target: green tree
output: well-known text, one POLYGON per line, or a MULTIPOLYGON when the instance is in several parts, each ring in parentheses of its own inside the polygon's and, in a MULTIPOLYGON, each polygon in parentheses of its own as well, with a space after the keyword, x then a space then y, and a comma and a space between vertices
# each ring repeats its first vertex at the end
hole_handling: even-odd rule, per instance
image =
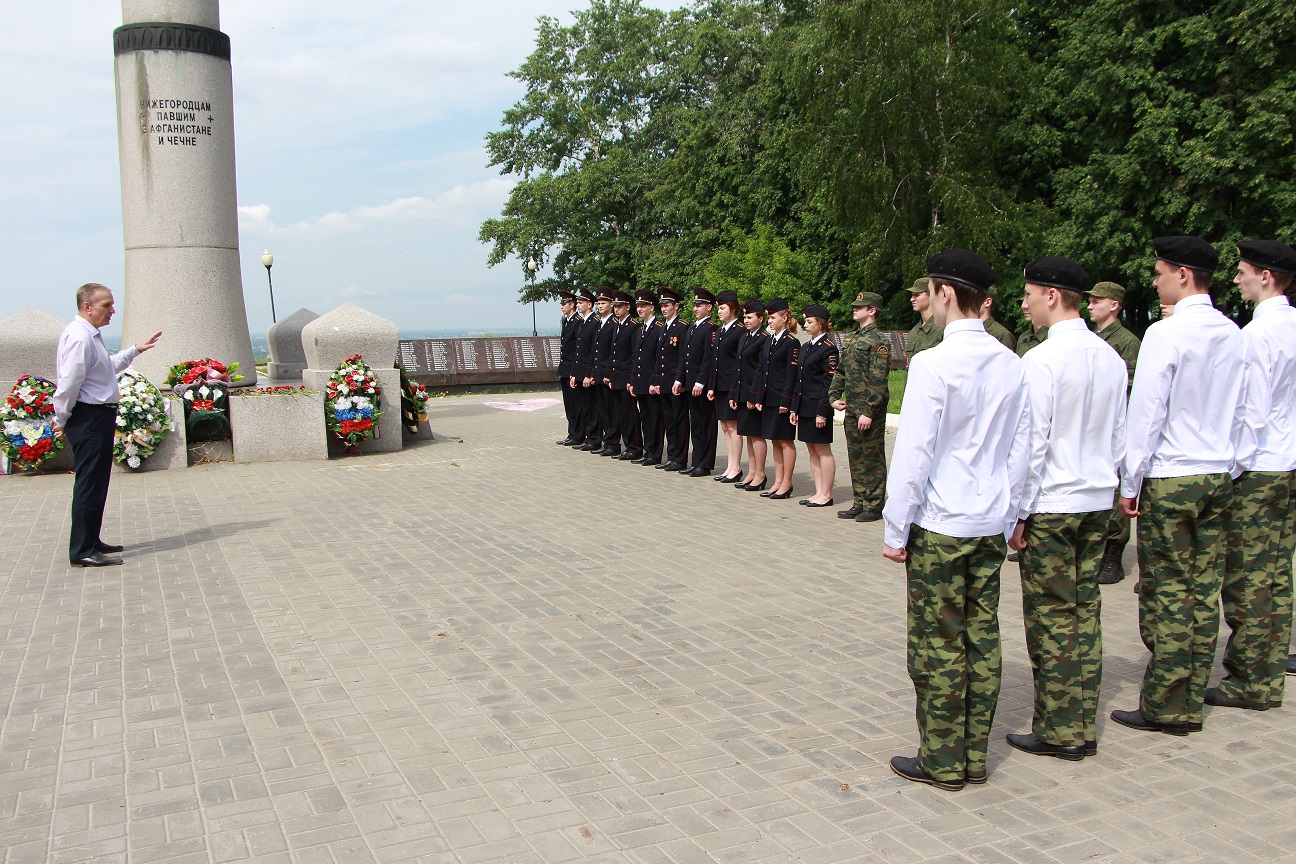
POLYGON ((713 293, 728 290, 736 291, 740 304, 755 299, 767 300, 778 297, 788 300, 791 310, 799 315, 800 309, 813 302, 812 265, 808 257, 792 250, 768 225, 759 224, 750 235, 735 229, 730 232, 726 246, 713 254, 706 268, 703 283, 713 293))

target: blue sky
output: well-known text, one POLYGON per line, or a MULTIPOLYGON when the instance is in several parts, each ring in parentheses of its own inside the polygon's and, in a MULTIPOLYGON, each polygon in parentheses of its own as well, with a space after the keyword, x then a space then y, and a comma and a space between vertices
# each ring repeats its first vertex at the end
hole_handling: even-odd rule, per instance
MULTIPOLYGON (((498 213, 513 183, 486 165, 483 139, 523 90, 504 74, 517 67, 532 49, 536 17, 548 14, 566 22, 581 0, 478 0, 466 4, 422 0, 224 0, 220 28, 231 37, 243 288, 252 332, 263 332, 271 320, 262 249, 274 252, 275 306, 280 318, 305 305, 319 314, 351 301, 392 320, 403 329, 530 329, 531 307, 515 302, 522 272, 516 261, 486 268, 487 249, 475 239, 482 220, 498 213)), ((121 5, 107 0, 66 0, 53 23, 47 4, 7 3, 4 22, 11 38, 0 58, 0 251, 5 287, 0 293, 0 319, 32 305, 65 318, 74 314, 74 288, 92 280, 123 291, 123 256, 111 32, 121 24, 121 5)), ((556 324, 557 304, 539 304, 540 327, 556 324)), ((681 3, 656 0, 646 5, 671 8, 681 3)))

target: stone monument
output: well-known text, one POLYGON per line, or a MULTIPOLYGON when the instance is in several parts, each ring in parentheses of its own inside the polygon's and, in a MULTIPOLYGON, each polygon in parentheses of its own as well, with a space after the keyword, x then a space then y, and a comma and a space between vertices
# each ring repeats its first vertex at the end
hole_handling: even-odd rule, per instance
POLYGON ((125 251, 125 286, 117 299, 123 310, 123 345, 137 342, 160 329, 165 334, 156 349, 138 358, 135 367, 160 387, 170 365, 184 360, 211 357, 228 364, 239 362, 244 386, 254 385, 256 378, 241 281, 237 223, 232 85, 229 38, 219 30, 218 0, 122 0, 123 25, 113 32, 125 251))
POLYGON ((54 381, 56 373, 56 356, 59 339, 68 321, 33 307, 28 307, 0 322, 0 391, 0 401, 7 395, 22 374, 32 374, 54 381))
MULTIPOLYGON (((378 408, 383 412, 378 425, 378 436, 359 444, 360 453, 398 451, 403 447, 402 431, 400 373, 394 366, 399 346, 399 330, 393 323, 349 302, 308 323, 302 331, 302 343, 307 365, 302 375, 304 386, 313 390, 326 391, 329 377, 346 358, 358 354, 373 371, 383 389, 378 408)), ((332 453, 341 452, 340 441, 330 435, 329 446, 332 453)))
POLYGON ((266 334, 270 357, 268 368, 268 377, 273 381, 288 381, 301 380, 303 370, 307 368, 306 356, 302 345, 302 332, 305 325, 321 317, 309 309, 301 308, 284 319, 273 324, 269 327, 266 334))

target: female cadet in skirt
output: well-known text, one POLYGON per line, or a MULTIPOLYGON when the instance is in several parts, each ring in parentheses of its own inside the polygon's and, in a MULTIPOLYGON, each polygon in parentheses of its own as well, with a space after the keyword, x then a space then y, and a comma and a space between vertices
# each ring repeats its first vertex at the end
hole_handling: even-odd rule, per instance
POLYGON ((835 477, 835 460, 832 451, 834 413, 828 398, 830 385, 838 364, 839 350, 829 331, 829 312, 823 305, 809 305, 803 310, 804 327, 812 339, 800 348, 797 367, 798 373, 792 401, 791 422, 797 426, 798 439, 806 444, 816 491, 810 498, 801 500, 801 504, 812 507, 832 506, 835 477))
POLYGON ((766 442, 763 436, 761 412, 754 396, 754 389, 761 372, 764 348, 769 336, 764 332, 765 306, 760 300, 751 300, 744 307, 744 331, 738 347, 738 368, 734 386, 729 395, 730 405, 737 413, 737 434, 746 437, 749 457, 748 477, 746 481, 733 484, 735 489, 757 491, 763 490, 766 484, 765 466, 766 442))
POLYGON ((712 367, 707 398, 715 402, 717 419, 724 435, 727 457, 726 469, 714 478, 721 483, 738 483, 742 478, 741 456, 742 452, 742 439, 737 430, 737 411, 731 407, 728 395, 735 385, 738 368, 738 354, 739 344, 746 330, 741 326, 742 308, 738 303, 736 291, 722 291, 716 297, 721 326, 713 332, 715 362, 712 367))
POLYGON ((796 458, 795 438, 797 433, 791 422, 791 400, 796 381, 797 353, 800 346, 795 336, 796 322, 792 319, 787 299, 774 298, 766 306, 772 335, 764 347, 761 372, 754 396, 761 406, 763 438, 772 443, 775 478, 770 492, 761 494, 773 500, 790 498, 796 458))

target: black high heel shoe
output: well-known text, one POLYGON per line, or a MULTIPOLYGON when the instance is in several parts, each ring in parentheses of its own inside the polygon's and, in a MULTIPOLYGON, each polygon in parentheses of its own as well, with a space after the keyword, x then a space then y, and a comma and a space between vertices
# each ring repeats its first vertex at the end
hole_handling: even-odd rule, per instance
POLYGON ((834 503, 833 499, 830 498, 827 502, 819 503, 807 500, 806 506, 811 507, 825 507, 832 506, 834 503))
POLYGON ((739 474, 732 477, 721 477, 720 482, 724 484, 736 484, 744 482, 744 475, 740 472, 739 474))
POLYGON ((768 478, 763 478, 759 485, 752 485, 749 483, 741 487, 748 491, 758 492, 764 489, 768 482, 768 478))
POLYGON ((770 493, 767 497, 771 500, 784 500, 789 498, 793 491, 793 490, 790 486, 789 489, 782 493, 770 493))

